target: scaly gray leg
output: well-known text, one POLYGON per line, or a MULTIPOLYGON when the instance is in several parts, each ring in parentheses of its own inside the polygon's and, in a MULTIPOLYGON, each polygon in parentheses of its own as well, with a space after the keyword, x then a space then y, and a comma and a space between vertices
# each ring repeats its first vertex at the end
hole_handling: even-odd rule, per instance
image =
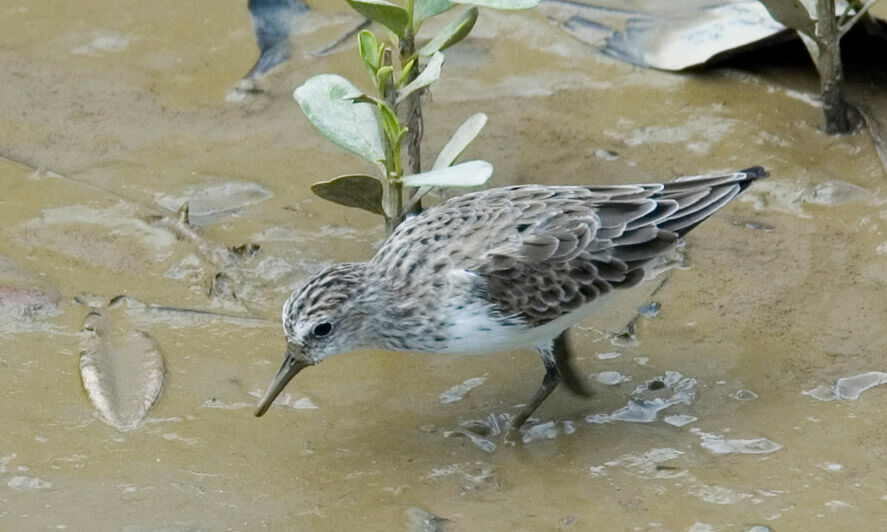
POLYGON ((541 357, 545 367, 546 373, 540 386, 521 412, 511 421, 510 429, 516 431, 522 426, 533 412, 538 408, 557 386, 562 381, 575 394, 587 397, 593 394, 591 390, 570 364, 571 355, 565 330, 552 342, 547 342, 536 347, 536 351, 541 357))
POLYGON ((567 336, 567 330, 565 330, 554 340, 553 351, 553 355, 554 361, 561 375, 563 382, 572 393, 584 397, 589 397, 593 395, 593 392, 589 385, 582 379, 570 363, 572 355, 567 336))
POLYGON ((540 386, 523 409, 510 423, 510 430, 516 432, 524 424, 529 417, 545 400, 563 379, 558 367, 555 356, 555 342, 547 341, 536 346, 536 350, 543 362, 546 372, 544 377, 540 386))
POLYGON ((537 347, 537 352, 542 356, 546 371, 545 375, 540 386, 530 400, 519 414, 511 421, 510 426, 511 430, 516 431, 520 428, 529 417, 542 403, 551 393, 562 379, 561 375, 555 363, 551 354, 552 351, 550 347, 545 351, 537 347))

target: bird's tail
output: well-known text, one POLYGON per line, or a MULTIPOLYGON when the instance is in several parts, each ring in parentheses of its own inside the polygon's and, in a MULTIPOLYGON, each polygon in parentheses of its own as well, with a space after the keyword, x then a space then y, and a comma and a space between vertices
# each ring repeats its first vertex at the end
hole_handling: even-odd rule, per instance
POLYGON ((721 175, 684 177, 665 184, 663 189, 653 197, 658 200, 670 199, 678 202, 678 208, 656 224, 658 228, 673 232, 682 236, 732 200, 754 181, 768 177, 769 173, 761 166, 754 166, 734 173, 721 175))

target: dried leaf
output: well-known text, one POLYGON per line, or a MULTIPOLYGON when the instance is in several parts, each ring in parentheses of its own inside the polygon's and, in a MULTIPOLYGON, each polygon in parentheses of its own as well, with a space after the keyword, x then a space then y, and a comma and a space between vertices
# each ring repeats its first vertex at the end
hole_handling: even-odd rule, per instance
POLYGON ((339 176, 329 181, 318 182, 312 185, 311 190, 321 198, 349 207, 359 208, 375 214, 384 215, 382 204, 383 193, 382 184, 375 178, 367 175, 355 174, 339 176))

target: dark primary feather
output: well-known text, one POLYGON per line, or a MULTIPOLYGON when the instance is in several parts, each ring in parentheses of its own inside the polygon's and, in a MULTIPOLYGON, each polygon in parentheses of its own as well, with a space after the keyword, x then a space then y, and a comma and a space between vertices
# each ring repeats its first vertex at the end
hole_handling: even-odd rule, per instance
POLYGON ((400 225, 370 262, 392 270, 400 288, 408 291, 428 278, 424 272, 448 269, 468 271, 477 274, 494 309, 504 316, 518 316, 530 325, 540 325, 591 302, 614 289, 634 286, 644 278, 643 265, 673 245, 675 241, 738 195, 750 182, 768 175, 761 167, 755 167, 735 173, 716 176, 684 178, 669 183, 619 186, 553 186, 531 185, 497 188, 453 198, 400 225), (424 253, 415 253, 417 243, 424 253))

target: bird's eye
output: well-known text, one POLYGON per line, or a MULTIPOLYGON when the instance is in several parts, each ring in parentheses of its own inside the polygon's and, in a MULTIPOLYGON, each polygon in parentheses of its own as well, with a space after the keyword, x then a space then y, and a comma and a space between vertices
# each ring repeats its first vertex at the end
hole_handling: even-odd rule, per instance
POLYGON ((314 327, 313 332, 314 336, 319 337, 324 337, 330 334, 332 330, 332 323, 324 322, 319 324, 314 327))

